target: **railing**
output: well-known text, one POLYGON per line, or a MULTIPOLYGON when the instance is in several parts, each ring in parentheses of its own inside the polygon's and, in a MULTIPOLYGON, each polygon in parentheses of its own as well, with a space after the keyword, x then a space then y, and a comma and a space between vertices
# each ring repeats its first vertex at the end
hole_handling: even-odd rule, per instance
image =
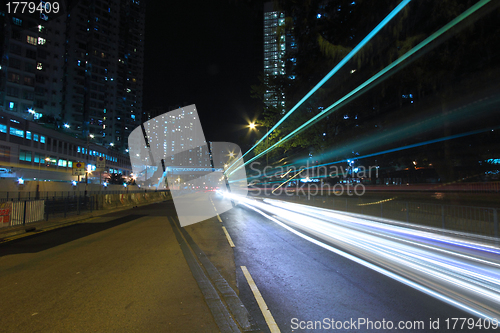
MULTIPOLYGON (((6 191, 0 191, 0 202, 11 201, 18 201, 45 200, 50 200, 68 198, 72 198, 85 195, 85 191, 42 191, 37 193, 36 191, 14 191, 10 192, 6 191)), ((100 194, 116 194, 139 193, 145 193, 146 190, 129 190, 131 191, 123 190, 118 191, 114 190, 104 190, 100 191, 88 191, 87 196, 95 195, 100 194)), ((149 192, 155 192, 157 191, 147 190, 149 192)))
POLYGON ((45 209, 44 200, 37 200, 33 201, 17 201, 11 203, 11 216, 10 214, 11 222, 11 226, 22 225, 43 220, 44 216, 45 209))
POLYGON ((373 216, 440 228, 483 235, 490 236, 499 237, 499 232, 498 209, 493 207, 482 207, 426 203, 392 200, 382 200, 378 201, 375 199, 370 200, 360 197, 337 196, 333 195, 327 196, 294 196, 281 195, 269 197, 274 199, 292 201, 336 210, 373 216))
POLYGON ((129 191, 131 192, 114 191, 88 192, 86 196, 84 193, 64 192, 59 191, 55 192, 45 193, 45 197, 40 200, 23 200, 23 197, 0 202, 0 227, 15 226, 27 224, 56 217, 63 218, 73 215, 79 215, 85 212, 92 212, 97 210, 127 206, 163 200, 170 198, 170 193, 166 190, 159 191, 129 191), (4 223, 4 219, 9 220, 4 223))

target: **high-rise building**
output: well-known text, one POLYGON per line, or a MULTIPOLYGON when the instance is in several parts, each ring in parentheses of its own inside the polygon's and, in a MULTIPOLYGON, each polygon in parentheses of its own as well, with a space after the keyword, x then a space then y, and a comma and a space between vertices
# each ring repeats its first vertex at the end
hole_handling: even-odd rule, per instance
MULTIPOLYGON (((269 85, 273 77, 282 76, 286 75, 285 66, 286 44, 284 31, 285 25, 285 13, 274 10, 272 1, 264 4, 264 81, 266 85, 269 85)), ((264 101, 266 106, 275 108, 282 107, 284 108, 284 93, 273 89, 268 89, 264 95, 264 101)))
POLYGON ((49 13, 34 12, 30 14, 28 10, 23 14, 19 9, 15 14, 12 7, 10 11, 0 12, 0 34, 2 39, 0 45, 0 109, 28 120, 38 120, 43 115, 57 118, 60 113, 61 107, 64 66, 64 51, 66 16, 49 13))
POLYGON ((127 138, 131 131, 141 124, 142 112, 142 98, 145 20, 145 0, 117 1, 82 0, 68 13, 66 53, 66 67, 64 99, 62 112, 64 121, 68 123, 76 135, 84 138, 91 135, 96 143, 116 147, 122 150, 126 150, 127 138))
POLYGON ((128 134, 142 122, 142 111, 145 14, 145 0, 79 0, 70 8, 60 8, 58 14, 19 14, 0 12, 2 38, 0 46, 1 63, 0 72, 0 110, 15 114, 29 120, 47 119, 66 132, 76 137, 109 147, 115 147, 123 153, 126 149, 128 134))
POLYGON ((287 27, 285 21, 285 12, 274 9, 274 2, 268 2, 264 4, 264 82, 268 88, 264 95, 264 102, 267 107, 272 107, 279 110, 284 114, 286 106, 286 98, 284 90, 285 79, 294 79, 293 70, 296 60, 292 55, 296 49, 295 37, 292 32, 292 28, 287 27))

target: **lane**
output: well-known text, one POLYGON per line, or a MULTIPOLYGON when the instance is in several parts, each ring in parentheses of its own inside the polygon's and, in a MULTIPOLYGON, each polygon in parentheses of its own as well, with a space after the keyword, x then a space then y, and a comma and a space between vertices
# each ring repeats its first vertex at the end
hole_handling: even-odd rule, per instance
POLYGON ((175 215, 175 211, 170 203, 153 205, 116 214, 94 220, 90 223, 55 230, 0 246, 0 331, 11 332, 164 332, 219 332, 211 314, 186 262, 166 217, 175 215))
MULTIPOLYGON (((445 329, 445 319, 454 317, 471 318, 472 315, 361 265, 316 245, 298 236, 259 214, 239 205, 234 209, 221 215, 222 219, 235 244, 235 255, 236 267, 246 266, 254 279, 278 325, 282 331, 291 331, 293 318, 299 321, 321 321, 325 318, 345 320, 364 318, 374 321, 391 320, 396 324, 400 321, 417 322, 423 321, 425 329, 413 331, 431 331, 429 321, 439 319, 441 329, 445 329)), ((267 327, 254 298, 245 281, 243 274, 237 271, 240 296, 252 315, 257 319, 260 327, 267 327)))

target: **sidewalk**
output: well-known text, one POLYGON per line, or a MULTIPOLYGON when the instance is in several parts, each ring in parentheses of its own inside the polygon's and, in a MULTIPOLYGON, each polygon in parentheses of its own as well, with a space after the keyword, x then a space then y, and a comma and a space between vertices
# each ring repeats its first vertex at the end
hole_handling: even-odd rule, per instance
MULTIPOLYGON (((58 239, 45 241, 34 251, 32 242, 37 242, 37 237, 31 237, 21 246, 13 245, 15 255, 4 255, 0 261, 0 270, 7 273, 0 275, 0 285, 7 286, 21 280, 31 288, 5 288, 5 300, 0 308, 14 313, 3 324, 11 331, 39 330, 42 326, 53 331, 116 331, 181 332, 260 332, 238 296, 233 251, 222 229, 223 223, 215 217, 184 228, 179 227, 173 202, 167 200, 162 204, 144 205, 134 209, 130 206, 58 218, 0 230, 0 243, 11 239, 4 236, 10 233, 14 237, 23 237, 50 229, 92 220, 88 225, 76 225, 67 232, 56 233, 58 239), (26 233, 25 227, 36 227, 36 231, 26 233), (52 299, 57 299, 57 305, 52 304, 52 299), (119 222, 129 217, 131 221, 119 222), (51 267, 45 270, 40 267, 51 267)), ((1 245, 9 249, 9 243, 1 245)))

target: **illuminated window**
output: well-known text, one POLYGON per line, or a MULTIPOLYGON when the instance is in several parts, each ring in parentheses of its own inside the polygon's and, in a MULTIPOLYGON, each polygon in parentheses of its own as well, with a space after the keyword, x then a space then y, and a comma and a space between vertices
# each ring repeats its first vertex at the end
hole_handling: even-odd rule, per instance
POLYGON ((42 70, 43 68, 43 64, 40 62, 38 62, 37 65, 37 70, 42 70))
POLYGON ((12 73, 8 73, 8 80, 9 82, 18 83, 20 82, 20 75, 18 74, 12 73))
POLYGON ((58 162, 58 166, 62 167, 66 167, 67 165, 67 160, 65 160, 59 159, 58 162))
POLYGON ((7 133, 7 126, 2 124, 0 124, 0 133, 7 133))
POLYGON ((38 44, 37 39, 36 37, 30 36, 28 34, 27 39, 27 43, 32 45, 36 45, 38 44))
POLYGON ((30 139, 30 141, 32 137, 32 133, 30 131, 26 131, 26 139, 30 139))
POLYGON ((18 18, 14 17, 13 16, 12 20, 15 25, 22 26, 22 20, 18 18))
POLYGON ((41 37, 39 37, 38 40, 38 44, 40 45, 44 45, 46 43, 46 39, 41 37))
POLYGON ((17 136, 23 138, 24 138, 24 131, 22 130, 11 127, 10 128, 10 135, 17 136))
POLYGON ((40 143, 45 143, 46 141, 46 140, 45 136, 40 136, 40 143))
POLYGON ((39 163, 43 162, 45 157, 44 156, 44 155, 37 153, 35 153, 34 156, 34 161, 35 163, 39 163))
POLYGON ((30 151, 20 150, 19 156, 19 160, 22 161, 32 162, 31 161, 32 157, 32 153, 30 151))
POLYGON ((38 142, 39 138, 38 134, 34 134, 33 136, 33 140, 37 142, 38 142))
POLYGON ((72 166, 73 162, 71 161, 69 161, 67 162, 68 168, 72 168, 72 166))

